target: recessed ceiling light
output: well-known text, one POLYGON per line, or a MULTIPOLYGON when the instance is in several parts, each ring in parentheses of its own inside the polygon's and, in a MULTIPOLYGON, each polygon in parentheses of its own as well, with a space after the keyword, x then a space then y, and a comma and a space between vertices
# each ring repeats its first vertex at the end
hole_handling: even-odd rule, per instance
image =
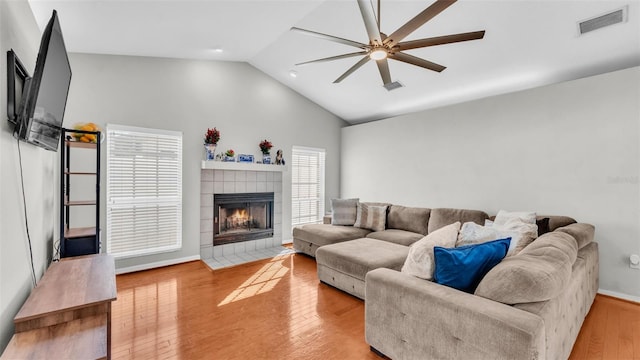
POLYGON ((212 50, 217 53, 222 53, 224 50, 220 47, 216 47, 212 50))
POLYGON ((293 70, 291 70, 290 69, 289 74, 292 78, 296 78, 298 75, 297 71, 293 70))

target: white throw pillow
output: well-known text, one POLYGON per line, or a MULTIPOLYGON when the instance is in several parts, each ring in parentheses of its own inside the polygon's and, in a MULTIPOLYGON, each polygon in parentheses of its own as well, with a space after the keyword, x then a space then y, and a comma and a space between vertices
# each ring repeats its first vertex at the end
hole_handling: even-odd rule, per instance
POLYGON ((532 224, 536 224, 536 212, 511 212, 503 210, 500 210, 496 216, 494 221, 494 225, 502 226, 512 219, 518 219, 526 223, 532 224))
POLYGON ((456 247, 487 242, 494 240, 511 237, 509 249, 507 253, 507 257, 517 254, 537 237, 537 225, 526 223, 516 218, 508 221, 506 224, 499 226, 495 223, 491 226, 482 226, 472 222, 464 223, 461 228, 456 245, 456 247))
POLYGON ((427 280, 432 280, 435 267, 434 258, 434 247, 437 246, 448 248, 452 248, 455 246, 458 234, 461 225, 460 221, 441 228, 429 234, 418 241, 411 245, 409 252, 401 271, 410 275, 427 280))

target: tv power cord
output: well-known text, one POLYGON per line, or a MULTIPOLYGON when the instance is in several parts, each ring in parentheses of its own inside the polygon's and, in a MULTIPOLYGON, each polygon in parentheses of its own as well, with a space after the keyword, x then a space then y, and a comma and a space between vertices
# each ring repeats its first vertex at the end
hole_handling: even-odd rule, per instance
POLYGON ((20 175, 23 205, 26 232, 28 243, 30 259, 31 271, 32 280, 34 288, 37 284, 37 280, 35 272, 33 256, 32 243, 30 235, 29 228, 27 212, 27 207, 25 194, 23 170, 21 152, 20 144, 20 140, 16 138, 19 158, 20 175))

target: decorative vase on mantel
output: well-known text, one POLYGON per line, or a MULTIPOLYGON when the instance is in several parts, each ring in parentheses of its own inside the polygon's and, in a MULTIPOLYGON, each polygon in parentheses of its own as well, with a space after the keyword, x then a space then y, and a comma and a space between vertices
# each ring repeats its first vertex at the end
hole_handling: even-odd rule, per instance
POLYGON ((271 159, 270 152, 263 152, 262 157, 262 163, 265 164, 271 164, 271 159))
POLYGON ((206 160, 209 161, 214 160, 215 158, 215 151, 217 144, 204 144, 204 145, 206 152, 206 160))

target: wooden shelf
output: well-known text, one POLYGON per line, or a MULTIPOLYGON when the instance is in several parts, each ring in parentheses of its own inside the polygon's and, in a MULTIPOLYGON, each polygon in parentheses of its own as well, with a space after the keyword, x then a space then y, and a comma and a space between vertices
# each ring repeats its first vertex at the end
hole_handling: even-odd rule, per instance
POLYGON ((92 205, 96 205, 96 201, 94 200, 89 200, 87 201, 65 201, 64 205, 67 206, 77 206, 92 205))
POLYGON ((211 161, 202 161, 201 169, 213 169, 249 171, 281 172, 285 172, 288 171, 288 167, 284 165, 260 164, 254 163, 226 162, 209 160, 211 161))
POLYGON ((73 238, 85 237, 94 236, 96 235, 96 228, 94 227, 82 227, 78 228, 71 228, 65 229, 65 232, 64 237, 68 239, 73 238))
POLYGON ((48 358, 69 359, 107 359, 107 317, 103 314, 78 319, 50 327, 45 327, 29 331, 16 333, 12 338, 2 357, 8 359, 48 358))
POLYGON ((97 175, 97 173, 95 172, 77 172, 65 171, 65 174, 68 175, 97 175))
POLYGON ((74 148, 82 148, 95 149, 97 148, 97 144, 95 143, 88 143, 77 141, 67 141, 69 140, 65 141, 66 146, 74 148))

